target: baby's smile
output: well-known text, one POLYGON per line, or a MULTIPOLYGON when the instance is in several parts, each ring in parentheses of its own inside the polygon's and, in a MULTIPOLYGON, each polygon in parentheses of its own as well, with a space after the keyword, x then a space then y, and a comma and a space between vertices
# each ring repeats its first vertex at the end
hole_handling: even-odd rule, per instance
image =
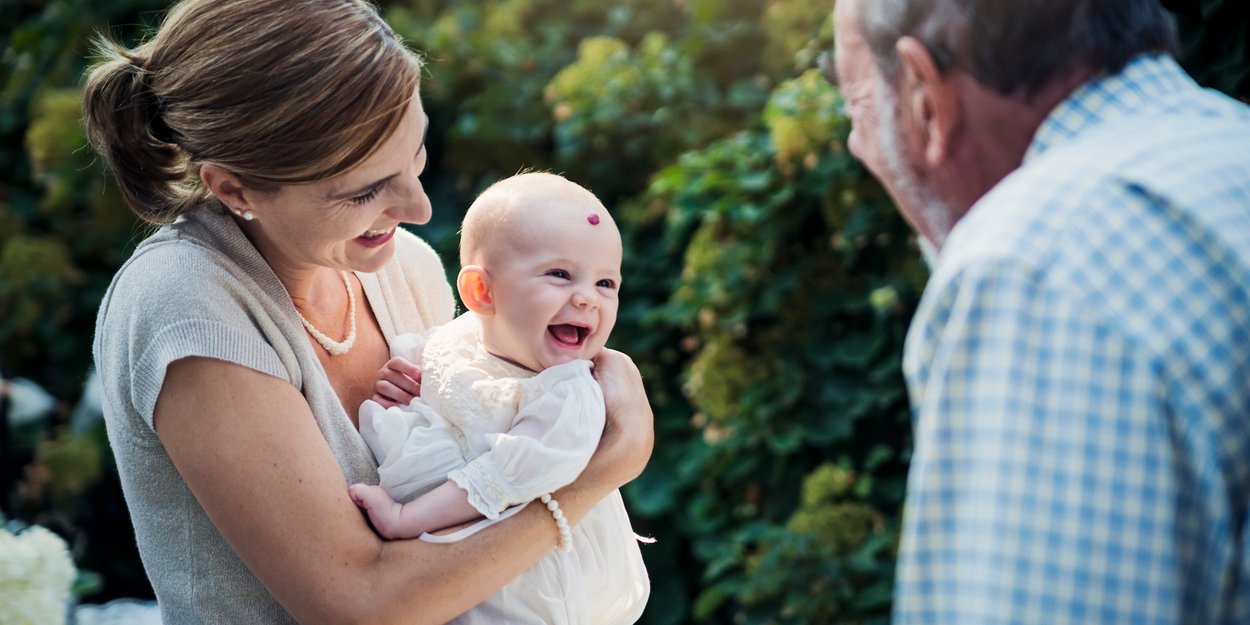
POLYGON ((555 324, 548 326, 548 332, 555 340, 559 344, 570 347, 580 347, 584 342, 589 333, 589 328, 584 326, 569 324, 555 324))

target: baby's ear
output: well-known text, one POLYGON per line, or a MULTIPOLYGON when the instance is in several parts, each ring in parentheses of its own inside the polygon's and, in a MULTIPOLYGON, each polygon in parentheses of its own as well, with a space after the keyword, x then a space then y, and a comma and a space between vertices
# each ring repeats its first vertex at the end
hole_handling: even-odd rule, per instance
POLYGON ((461 299, 468 309, 480 315, 487 316, 493 316, 495 309, 490 284, 490 276, 484 268, 474 265, 468 265, 461 268, 457 280, 457 288, 461 299))

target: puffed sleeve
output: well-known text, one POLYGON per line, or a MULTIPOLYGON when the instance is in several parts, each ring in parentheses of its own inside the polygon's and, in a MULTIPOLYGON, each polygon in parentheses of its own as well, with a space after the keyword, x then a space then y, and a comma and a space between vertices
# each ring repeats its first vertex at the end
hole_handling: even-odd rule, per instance
POLYGON ((378 462, 379 483, 396 501, 405 502, 412 500, 446 481, 448 472, 464 467, 466 463, 463 451, 458 441, 459 432, 418 396, 409 405, 386 408, 371 400, 364 401, 359 412, 360 433, 378 462))
POLYGON ((522 404, 512 428, 506 433, 485 435, 490 449, 462 468, 447 476, 468 493, 469 502, 487 518, 495 518, 507 507, 526 502, 571 483, 583 470, 597 447, 605 422, 605 407, 601 389, 592 376, 590 361, 579 360, 548 368, 531 381, 538 385, 535 398, 522 404))

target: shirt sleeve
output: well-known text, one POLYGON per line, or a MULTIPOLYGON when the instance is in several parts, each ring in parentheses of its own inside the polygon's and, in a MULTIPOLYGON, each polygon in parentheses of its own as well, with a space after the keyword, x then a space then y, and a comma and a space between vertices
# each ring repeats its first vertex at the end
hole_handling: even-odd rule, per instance
POLYGON ((126 265, 113 284, 100 310, 97 332, 96 359, 110 394, 120 399, 151 428, 154 410, 169 364, 186 357, 205 357, 238 364, 300 385, 291 362, 284 362, 258 325, 268 323, 262 299, 245 285, 245 280, 207 254, 199 254, 168 244, 149 250, 126 265))
POLYGON ((415 398, 409 405, 386 408, 371 400, 365 400, 359 411, 360 434, 376 458, 378 465, 379 484, 397 501, 401 503, 411 501, 445 482, 449 472, 464 467, 466 463, 453 427, 420 398, 415 398))
POLYGON ((535 399, 522 405, 511 429, 506 433, 486 435, 490 450, 475 458, 464 468, 451 473, 449 477, 468 493, 470 503, 488 518, 494 518, 507 507, 526 502, 571 483, 583 470, 597 447, 605 422, 605 407, 601 389, 591 375, 589 361, 575 361, 547 369, 534 380, 542 390, 535 399))
POLYGON ((910 469, 895 595, 895 622, 962 625, 1072 622, 1157 623, 1173 607, 1181 605, 1176 550, 1178 474, 1174 471, 1166 402, 1162 401, 1159 368, 1139 344, 1044 273, 1012 260, 980 259, 930 286, 909 337, 905 363, 916 420, 915 450, 910 469))

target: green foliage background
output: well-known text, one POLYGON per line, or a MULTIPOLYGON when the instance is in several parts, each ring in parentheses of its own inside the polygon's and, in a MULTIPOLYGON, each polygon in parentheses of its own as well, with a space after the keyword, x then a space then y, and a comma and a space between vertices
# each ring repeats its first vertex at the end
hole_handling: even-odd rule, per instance
MULTIPOLYGON (((434 222, 419 231, 451 260, 464 207, 482 186, 524 168, 552 169, 594 189, 619 218, 627 244, 623 305, 613 345, 632 354, 643 370, 656 413, 657 445, 651 465, 625 492, 638 530, 659 540, 643 549, 654 584, 644 623, 860 623, 886 620, 910 438, 908 409, 898 365, 905 329, 925 278, 911 236, 880 189, 846 151, 840 95, 812 70, 815 55, 831 46, 830 0, 478 0, 396 0, 382 5, 388 19, 429 61, 422 91, 431 120, 431 168, 424 178, 437 210, 434 222)), ((165 0, 6 0, 0 34, 0 373, 34 379, 60 400, 51 418, 17 430, 0 451, 0 506, 5 514, 48 525, 70 538, 80 567, 101 573, 87 600, 151 595, 139 565, 102 427, 67 428, 88 371, 95 310, 113 272, 147 231, 132 218, 84 142, 77 111, 88 36, 98 29, 134 43, 158 21, 165 0)), ((1250 93, 1250 5, 1236 0, 1171 0, 1184 36, 1186 67, 1203 82, 1246 100, 1250 93)))

